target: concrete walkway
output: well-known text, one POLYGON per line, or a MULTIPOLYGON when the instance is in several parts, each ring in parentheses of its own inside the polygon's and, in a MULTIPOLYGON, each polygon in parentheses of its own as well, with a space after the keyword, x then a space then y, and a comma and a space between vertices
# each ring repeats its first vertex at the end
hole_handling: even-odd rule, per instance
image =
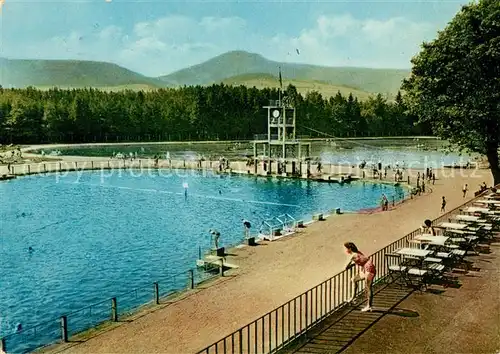
POLYGON ((458 272, 448 275, 453 278, 452 286, 445 287, 434 285, 424 292, 411 291, 394 283, 384 287, 374 296, 374 311, 370 313, 361 313, 358 308, 333 316, 305 344, 287 352, 300 353, 337 353, 341 352, 350 354, 375 353, 399 353, 403 354, 418 353, 498 353, 500 348, 500 238, 497 237, 492 243, 483 249, 483 253, 478 256, 470 256, 465 259, 472 264, 471 270, 462 273, 458 272))

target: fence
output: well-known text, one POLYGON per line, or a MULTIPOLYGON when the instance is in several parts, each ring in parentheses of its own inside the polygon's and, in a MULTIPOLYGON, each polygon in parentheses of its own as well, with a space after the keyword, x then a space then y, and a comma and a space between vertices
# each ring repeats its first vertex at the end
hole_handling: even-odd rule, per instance
MULTIPOLYGON (((198 354, 241 353, 275 353, 283 349, 289 344, 305 335, 314 327, 327 317, 344 307, 349 299, 354 295, 354 286, 350 280, 355 274, 354 267, 339 273, 294 298, 286 303, 262 316, 256 320, 232 333, 213 344, 198 352, 198 354)), ((375 283, 379 283, 385 280, 388 275, 388 264, 385 255, 391 253, 402 247, 406 246, 411 239, 420 234, 421 230, 417 229, 371 255, 371 257, 377 268, 375 283)), ((463 208, 473 203, 477 198, 470 201, 433 220, 433 225, 448 220, 451 216, 456 214, 463 208)))
POLYGON ((217 274, 202 272, 191 269, 186 272, 180 273, 134 289, 74 311, 65 314, 58 318, 23 329, 0 339, 0 348, 5 352, 25 353, 40 347, 59 342, 67 342, 70 337, 91 328, 109 321, 116 322, 123 316, 129 315, 140 307, 147 304, 156 305, 160 303, 160 299, 184 289, 193 289, 202 282, 217 276, 217 274))

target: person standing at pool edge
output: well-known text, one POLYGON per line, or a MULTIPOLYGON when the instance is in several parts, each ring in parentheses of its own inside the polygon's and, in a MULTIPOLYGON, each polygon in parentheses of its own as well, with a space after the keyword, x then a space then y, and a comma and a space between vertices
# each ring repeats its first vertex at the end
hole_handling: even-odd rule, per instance
POLYGON ((251 225, 249 221, 245 219, 242 219, 242 221, 244 228, 245 234, 245 238, 248 239, 250 231, 251 225))
POLYGON ((443 212, 445 212, 446 204, 446 200, 444 195, 442 198, 441 212, 445 213, 443 212))
POLYGON ((355 275, 351 281, 354 283, 354 294, 349 302, 353 301, 356 295, 359 281, 365 280, 365 290, 367 298, 367 304, 361 311, 363 312, 372 311, 372 305, 373 299, 372 286, 376 273, 376 269, 374 264, 371 259, 358 250, 355 244, 351 242, 345 242, 344 245, 346 253, 351 257, 349 261, 345 268, 346 270, 350 268, 353 264, 358 266, 362 268, 360 272, 356 275, 355 275))

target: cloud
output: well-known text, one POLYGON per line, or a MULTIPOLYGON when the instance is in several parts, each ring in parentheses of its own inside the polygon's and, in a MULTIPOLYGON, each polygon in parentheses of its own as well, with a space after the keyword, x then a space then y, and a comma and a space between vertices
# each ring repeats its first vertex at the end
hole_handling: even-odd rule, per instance
POLYGON ((435 26, 423 22, 419 23, 410 21, 402 17, 395 17, 384 20, 364 19, 357 19, 348 14, 337 16, 320 15, 313 27, 304 29, 296 36, 286 37, 282 35, 275 36, 272 40, 277 50, 270 54, 274 59, 279 60, 295 61, 320 65, 341 66, 383 67, 406 68, 410 66, 410 58, 417 53, 422 42, 433 37, 436 30, 435 26), (300 56, 287 54, 294 52, 297 47, 300 51, 300 56))
POLYGON ((204 17, 198 20, 191 17, 175 15, 161 18, 153 21, 136 23, 133 29, 133 39, 118 55, 122 63, 126 63, 130 67, 138 67, 134 63, 147 63, 150 70, 142 65, 141 71, 153 75, 163 74, 189 66, 197 64, 201 61, 206 60, 225 51, 234 49, 234 41, 239 36, 243 36, 246 23, 244 19, 237 17, 204 17))
POLYGON ((252 26, 244 18, 233 16, 223 17, 207 16, 198 18, 180 15, 169 15, 149 21, 142 21, 121 26, 113 25, 101 28, 95 20, 89 28, 66 29, 65 34, 53 35, 45 40, 12 41, 6 54, 12 57, 58 59, 83 59, 113 62, 146 75, 153 76, 163 75, 206 60, 230 50, 245 50, 258 53, 272 60, 334 66, 388 67, 405 68, 410 66, 410 59, 418 50, 421 42, 434 36, 436 27, 428 23, 410 21, 402 17, 387 18, 382 20, 356 18, 349 14, 342 15, 321 15, 309 26, 290 34, 269 33, 268 29, 259 27, 258 33, 251 30, 252 26), (299 48, 300 56, 295 50, 299 48))

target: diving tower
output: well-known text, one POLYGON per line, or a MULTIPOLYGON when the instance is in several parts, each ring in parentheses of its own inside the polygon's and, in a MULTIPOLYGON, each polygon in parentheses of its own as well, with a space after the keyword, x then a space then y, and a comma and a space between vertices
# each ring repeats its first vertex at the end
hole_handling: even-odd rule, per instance
POLYGON ((309 164, 311 149, 311 144, 300 142, 296 135, 296 109, 286 97, 278 100, 270 100, 268 105, 263 107, 267 112, 268 119, 267 128, 267 134, 256 135, 253 142, 254 162, 254 173, 258 175, 258 167, 260 162, 263 171, 268 175, 275 172, 279 175, 290 176, 303 176, 302 166, 304 161, 310 170, 309 164))

